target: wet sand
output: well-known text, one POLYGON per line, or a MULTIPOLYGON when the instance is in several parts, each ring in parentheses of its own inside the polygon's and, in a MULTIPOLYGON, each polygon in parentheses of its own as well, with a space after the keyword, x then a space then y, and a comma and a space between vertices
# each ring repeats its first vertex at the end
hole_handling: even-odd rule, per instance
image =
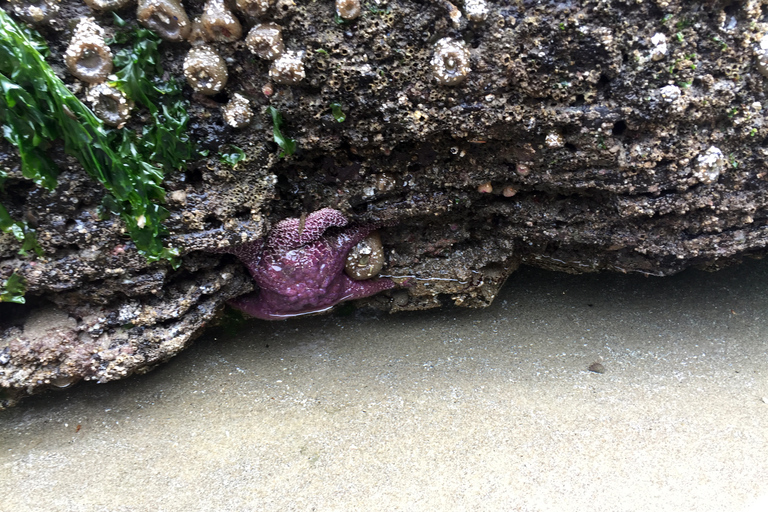
POLYGON ((89 385, 33 398, 0 415, 0 511, 171 511, 175 510, 268 511, 314 510, 689 511, 768 510, 768 262, 752 262, 714 274, 694 271, 663 279, 633 275, 567 275, 524 269, 513 275, 492 307, 482 310, 452 309, 390 315, 368 311, 280 323, 255 321, 234 327, 214 329, 183 354, 149 374, 106 385, 89 385))

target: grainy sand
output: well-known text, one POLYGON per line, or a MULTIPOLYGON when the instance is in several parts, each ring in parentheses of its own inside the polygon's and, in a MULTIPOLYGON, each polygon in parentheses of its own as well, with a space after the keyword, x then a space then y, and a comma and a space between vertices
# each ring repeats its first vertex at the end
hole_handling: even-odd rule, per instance
POLYGON ((524 269, 513 275, 492 307, 484 310, 447 309, 388 316, 368 311, 282 323, 251 322, 232 332, 217 328, 185 353, 150 374, 107 385, 88 385, 31 399, 0 415, 0 510, 5 511, 329 511, 458 510, 583 511, 768 511, 768 262, 751 262, 715 274, 693 271, 665 279, 618 275, 571 276, 524 269), (604 365, 603 374, 586 370, 595 361, 604 365))

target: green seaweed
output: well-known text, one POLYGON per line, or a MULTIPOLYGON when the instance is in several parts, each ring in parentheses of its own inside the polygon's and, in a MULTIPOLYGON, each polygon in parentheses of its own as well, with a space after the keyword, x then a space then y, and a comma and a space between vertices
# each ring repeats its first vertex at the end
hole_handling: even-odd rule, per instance
MULTIPOLYGON (((99 119, 77 98, 72 94, 44 60, 45 47, 33 32, 18 25, 0 8, 0 120, 4 137, 19 149, 23 176, 50 190, 56 188, 58 171, 47 153, 52 141, 62 141, 66 152, 76 157, 88 174, 102 184, 107 191, 103 203, 105 209, 120 216, 137 248, 150 262, 165 259, 177 266, 178 249, 163 246, 161 237, 167 233, 162 223, 168 216, 167 210, 159 204, 164 200, 165 192, 161 185, 163 178, 163 168, 179 169, 192 154, 192 147, 185 135, 187 118, 178 87, 171 80, 162 86, 152 85, 147 72, 160 72, 156 36, 143 28, 136 32, 134 45, 116 58, 118 79, 116 83, 130 98, 146 107, 154 118, 139 136, 128 130, 107 130, 99 119), (171 99, 158 107, 158 99, 171 99)), ((0 213, 0 228, 24 239, 23 251, 34 248, 26 239, 35 233, 22 222, 12 220, 4 208, 0 213)))
POLYGON ((275 107, 269 106, 267 109, 272 118, 273 124, 273 137, 275 142, 281 149, 279 157, 291 156, 296 150, 296 141, 283 135, 282 131, 283 125, 283 120, 281 114, 275 107))
POLYGON ((340 103, 331 103, 330 107, 331 107, 333 117, 337 122, 341 123, 346 120, 346 116, 342 110, 342 107, 340 103))
POLYGON ((230 152, 219 152, 219 157, 220 161, 224 163, 229 165, 234 168, 242 161, 246 160, 246 153, 240 148, 234 145, 230 145, 230 152))
MULTIPOLYGON (((132 140, 147 160, 167 169, 181 169, 193 156, 194 148, 187 134, 188 115, 186 102, 183 98, 181 88, 173 78, 163 81, 159 80, 163 73, 160 54, 158 49, 161 39, 150 30, 138 27, 132 30, 120 31, 116 34, 114 43, 130 44, 116 53, 114 59, 117 79, 109 84, 124 92, 126 96, 147 109, 152 117, 152 122, 145 125, 140 136, 132 140)), ((125 23, 115 14, 116 25, 121 26, 125 23)))
POLYGON ((26 291, 26 281, 19 275, 14 272, 8 279, 4 281, 0 287, 0 302, 8 302, 20 304, 24 304, 25 300, 24 295, 26 291))

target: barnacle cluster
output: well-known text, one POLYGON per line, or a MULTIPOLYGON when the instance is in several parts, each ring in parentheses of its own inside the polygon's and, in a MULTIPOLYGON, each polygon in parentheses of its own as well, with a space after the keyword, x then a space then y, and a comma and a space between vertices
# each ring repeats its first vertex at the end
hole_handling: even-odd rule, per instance
POLYGON ((90 88, 86 94, 86 98, 91 104, 93 112, 108 125, 113 127, 122 128, 130 117, 130 113, 133 107, 133 102, 127 99, 122 92, 106 83, 100 83, 90 88))
POLYGON ((183 68, 186 80, 195 91, 207 95, 214 95, 221 91, 227 83, 228 77, 227 67, 225 62, 215 50, 209 46, 198 46, 192 48, 187 55, 184 61, 183 68))
POLYGON ((246 38, 246 44, 251 52, 261 58, 269 60, 274 60, 280 56, 284 50, 284 46, 282 38, 282 28, 278 25, 274 23, 259 23, 250 30, 246 38))
POLYGON ((431 62, 433 74, 436 80, 443 85, 456 85, 465 80, 471 70, 470 63, 469 52, 464 43, 461 41, 449 38, 442 38, 436 43, 434 53, 431 62))
POLYGON ((182 41, 189 35, 191 28, 191 24, 186 12, 181 4, 178 0, 139 0, 137 12, 137 18, 140 23, 146 27, 154 31, 162 38, 169 41, 182 41))
POLYGON ((104 31, 94 22, 93 18, 83 18, 75 29, 74 34, 65 53, 65 63, 70 73, 79 79, 92 84, 104 81, 111 72, 113 67, 112 54, 104 39, 104 31))

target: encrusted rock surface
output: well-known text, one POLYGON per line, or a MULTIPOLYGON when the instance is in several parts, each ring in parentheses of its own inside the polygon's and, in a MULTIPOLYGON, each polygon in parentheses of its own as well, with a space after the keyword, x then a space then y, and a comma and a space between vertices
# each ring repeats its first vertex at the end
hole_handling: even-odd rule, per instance
MULTIPOLYGON (((15 239, 0 234, 0 278, 15 270, 29 281, 28 306, 0 304, 0 404, 9 405, 25 394, 86 379, 107 381, 151 368, 184 348, 230 299, 256 289, 245 268, 232 257, 205 251, 261 239, 276 222, 331 206, 357 223, 378 223, 387 263, 381 273, 403 286, 365 300, 367 304, 393 311, 432 308, 448 301, 473 308, 489 304, 504 281, 520 263, 572 272, 615 271, 667 276, 694 265, 714 269, 748 255, 763 256, 767 240, 766 79, 761 72, 768 42, 768 7, 757 1, 482 1, 483 16, 462 12, 467 3, 386 1, 364 4, 362 15, 351 21, 335 18, 334 0, 306 4, 277 0, 258 21, 280 24, 285 50, 302 56, 304 77, 275 83, 269 76, 270 60, 255 58, 244 41, 210 43, 226 62, 230 77, 223 92, 205 98, 186 88, 191 104, 190 134, 210 154, 183 171, 167 173, 170 242, 183 252, 181 268, 145 263, 124 235, 119 219, 99 220, 96 209, 104 192, 57 146, 50 151, 62 169, 59 188, 50 194, 21 177, 15 148, 0 141, 0 165, 8 174, 0 200, 14 216, 35 225, 46 256, 35 259, 18 258, 15 239), (443 85, 435 78, 431 64, 437 42, 444 38, 464 42, 469 55, 468 74, 459 84, 443 85), (223 108, 236 93, 247 99, 254 115, 249 124, 235 128, 223 120, 223 108), (282 113, 285 135, 296 140, 298 152, 282 159, 274 140, 269 105, 282 113), (232 145, 244 149, 247 159, 233 167, 218 159, 232 145)), ((52 46, 49 62, 82 98, 86 90, 65 70, 63 52, 79 17, 92 16, 109 32, 113 19, 78 2, 62 1, 59 16, 37 26, 52 46)), ((182 62, 191 45, 186 42, 163 42, 165 72, 183 80, 182 62)), ((203 14, 203 1, 182 5, 191 19, 203 14)), ((237 13, 245 35, 257 21, 237 13)), ((126 7, 120 14, 135 23, 135 7, 126 7)), ((128 123, 142 123, 141 112, 128 123)))

